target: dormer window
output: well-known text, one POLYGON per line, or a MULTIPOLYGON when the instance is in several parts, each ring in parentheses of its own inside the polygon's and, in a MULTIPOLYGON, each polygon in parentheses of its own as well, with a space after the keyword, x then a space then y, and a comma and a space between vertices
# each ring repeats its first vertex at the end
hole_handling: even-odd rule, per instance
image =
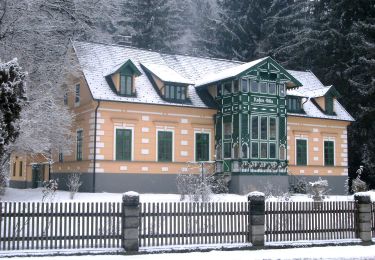
POLYGON ((300 97, 288 96, 287 99, 287 111, 293 113, 303 113, 301 98, 300 97))
POLYGON ((335 114, 334 113, 333 108, 333 96, 328 94, 328 95, 325 96, 325 110, 326 114, 331 115, 335 114))
POLYGON ((170 85, 166 85, 165 88, 165 92, 164 94, 166 99, 181 101, 185 100, 187 95, 186 96, 187 87, 185 86, 170 85))
POLYGON ((130 59, 125 62, 115 66, 111 71, 107 74, 106 79, 108 83, 117 94, 121 96, 135 96, 135 78, 142 74, 130 59))
POLYGON ((122 95, 127 96, 131 96, 133 91, 132 92, 133 86, 133 79, 132 75, 128 75, 120 73, 120 83, 119 94, 122 95))

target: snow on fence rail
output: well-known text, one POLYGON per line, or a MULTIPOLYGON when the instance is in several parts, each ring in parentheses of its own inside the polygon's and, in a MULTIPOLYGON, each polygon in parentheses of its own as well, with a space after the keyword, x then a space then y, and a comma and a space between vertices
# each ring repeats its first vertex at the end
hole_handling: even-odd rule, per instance
POLYGON ((194 203, 186 202, 181 202, 177 203, 141 203, 139 245, 141 247, 176 245, 218 244, 237 243, 244 243, 248 242, 248 219, 249 213, 248 202, 198 202, 194 203))
MULTIPOLYGON (((321 240, 348 239, 357 237, 357 230, 356 215, 357 213, 356 202, 352 201, 329 201, 327 202, 266 202, 265 213, 265 226, 266 241, 271 242, 309 240, 321 240)), ((374 222, 374 215, 372 221, 374 222)))
POLYGON ((121 203, 85 203, 81 202, 77 203, 34 203, 0 202, 0 250, 46 249, 96 248, 108 247, 121 247, 121 228, 122 224, 121 219, 121 203))

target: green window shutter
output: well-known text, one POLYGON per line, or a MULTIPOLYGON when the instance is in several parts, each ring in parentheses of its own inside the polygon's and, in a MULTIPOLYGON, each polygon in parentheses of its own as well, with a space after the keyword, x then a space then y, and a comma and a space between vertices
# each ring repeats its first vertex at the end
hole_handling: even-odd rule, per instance
POLYGON ((334 142, 332 141, 324 141, 324 160, 325 166, 333 166, 334 164, 334 142))
POLYGON ((173 141, 172 132, 166 131, 159 131, 158 134, 158 161, 172 161, 172 145, 173 141))
POLYGON ((299 139, 297 139, 296 142, 296 155, 297 159, 296 164, 299 165, 307 165, 307 140, 299 139))
POLYGON ((129 129, 116 129, 116 160, 131 160, 132 142, 132 131, 129 129))
POLYGON ((209 134, 201 133, 196 133, 196 156, 195 160, 198 161, 208 161, 209 159, 209 134))
POLYGON ((282 140, 286 140, 286 118, 284 117, 280 117, 279 120, 279 139, 282 140))

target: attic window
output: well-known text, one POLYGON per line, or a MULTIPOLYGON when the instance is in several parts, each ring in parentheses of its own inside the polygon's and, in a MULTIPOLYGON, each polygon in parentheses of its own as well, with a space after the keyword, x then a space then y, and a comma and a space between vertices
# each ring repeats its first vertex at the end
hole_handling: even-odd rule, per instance
POLYGON ((166 85, 165 88, 165 98, 167 99, 181 101, 185 100, 187 95, 186 94, 187 88, 186 86, 170 85, 166 85))
POLYGON ((326 95, 325 98, 325 106, 326 114, 331 115, 335 114, 334 113, 333 108, 333 96, 331 95, 326 95))
POLYGON ((132 95, 133 83, 133 78, 131 75, 121 74, 120 75, 120 87, 119 94, 121 95, 128 96, 132 95))
POLYGON ((301 98, 299 97, 289 97, 288 95, 287 100, 287 111, 293 113, 303 113, 301 98))

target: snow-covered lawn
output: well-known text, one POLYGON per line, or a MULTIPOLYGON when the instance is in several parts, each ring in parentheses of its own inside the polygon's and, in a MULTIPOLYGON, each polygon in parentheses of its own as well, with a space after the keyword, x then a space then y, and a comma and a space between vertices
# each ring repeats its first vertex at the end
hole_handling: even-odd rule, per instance
MULTIPOLYGON (((122 199, 122 193, 76 193, 74 200, 69 200, 69 192, 65 191, 57 191, 53 201, 56 202, 78 201, 85 202, 120 202, 122 199)), ((42 188, 34 189, 20 189, 8 188, 4 196, 0 197, 2 201, 32 202, 37 202, 42 200, 42 188)), ((176 194, 140 194, 140 202, 176 202, 180 201, 180 195, 176 194)), ((239 202, 243 201, 247 201, 247 196, 243 195, 229 194, 216 194, 211 196, 211 201, 218 201, 222 202, 227 201, 239 202)), ((294 195, 287 199, 294 201, 312 201, 312 199, 306 195, 294 195)), ((324 200, 353 200, 353 196, 329 196, 324 200)), ((368 194, 372 197, 372 201, 375 201, 375 191, 369 191, 368 194)), ((282 199, 280 198, 274 197, 267 200, 276 201, 282 199)))
MULTIPOLYGON (((47 257, 37 256, 30 259, 36 260, 43 260, 47 259, 52 260, 99 260, 103 259, 110 260, 177 260, 175 259, 184 260, 207 260, 211 259, 220 260, 244 260, 267 259, 350 259, 375 259, 375 245, 365 246, 358 245, 356 246, 335 246, 319 247, 303 248, 281 249, 249 250, 223 251, 198 252, 184 253, 153 254, 143 255, 101 255, 65 256, 47 257)), ((31 258, 21 257, 15 257, 11 260, 26 260, 31 258)))

